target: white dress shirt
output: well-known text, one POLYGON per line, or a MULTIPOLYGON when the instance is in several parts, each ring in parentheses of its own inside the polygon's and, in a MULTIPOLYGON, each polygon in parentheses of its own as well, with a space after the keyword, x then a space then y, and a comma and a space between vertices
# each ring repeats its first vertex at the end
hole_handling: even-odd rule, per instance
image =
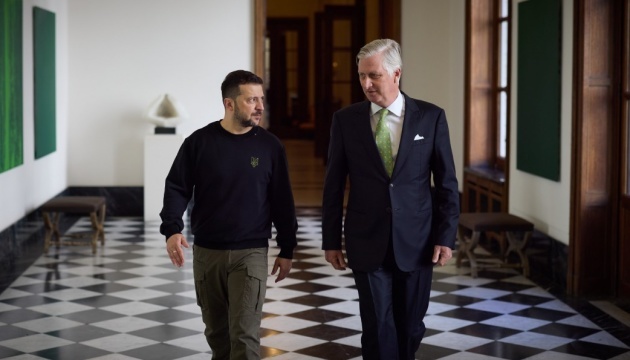
MULTIPOLYGON (((392 148, 392 155, 395 162, 397 155, 399 149, 404 117, 404 97, 400 91, 399 94, 395 101, 387 107, 388 113, 385 119, 390 132, 392 148)), ((379 116, 378 112, 383 108, 378 105, 371 102, 371 125, 373 134, 375 133, 376 127, 379 120, 379 116)))

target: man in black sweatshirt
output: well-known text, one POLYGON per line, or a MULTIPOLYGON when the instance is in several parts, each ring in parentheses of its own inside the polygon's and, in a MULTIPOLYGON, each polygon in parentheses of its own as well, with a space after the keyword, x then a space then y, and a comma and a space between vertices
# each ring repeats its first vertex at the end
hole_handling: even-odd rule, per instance
POLYGON ((221 86, 225 117, 198 130, 184 140, 165 181, 164 205, 160 214, 162 221, 160 232, 167 237, 166 248, 173 264, 179 267, 184 265, 184 250, 190 245, 182 234, 184 226, 182 217, 190 200, 194 195, 194 204, 191 217, 191 229, 194 236, 193 267, 197 300, 206 327, 205 336, 215 359, 259 359, 259 332, 268 271, 267 256, 272 223, 278 232, 276 238, 280 251, 270 274, 277 274, 276 282, 286 278, 292 266, 293 251, 296 245, 297 222, 285 150, 278 138, 259 126, 264 108, 263 82, 261 78, 249 71, 237 70, 228 74, 221 86))

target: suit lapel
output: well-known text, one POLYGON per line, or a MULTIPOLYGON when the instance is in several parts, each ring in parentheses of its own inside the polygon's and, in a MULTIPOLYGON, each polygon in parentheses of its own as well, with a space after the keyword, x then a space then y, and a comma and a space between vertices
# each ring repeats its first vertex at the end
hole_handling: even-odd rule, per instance
POLYGON ((399 148, 392 176, 393 179, 403 166, 412 148, 414 135, 418 122, 421 120, 422 112, 415 102, 405 94, 403 93, 405 100, 405 108, 403 124, 399 148))

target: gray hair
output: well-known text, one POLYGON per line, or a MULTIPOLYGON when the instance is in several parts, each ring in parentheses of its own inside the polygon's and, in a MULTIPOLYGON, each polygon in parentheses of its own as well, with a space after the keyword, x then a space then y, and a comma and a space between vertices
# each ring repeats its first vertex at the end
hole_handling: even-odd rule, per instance
POLYGON ((394 71, 398 69, 402 69, 401 48, 399 44, 395 41, 390 39, 378 39, 372 41, 361 48, 356 58, 356 63, 358 64, 360 60, 373 56, 379 53, 383 53, 383 66, 389 75, 393 75, 394 71))

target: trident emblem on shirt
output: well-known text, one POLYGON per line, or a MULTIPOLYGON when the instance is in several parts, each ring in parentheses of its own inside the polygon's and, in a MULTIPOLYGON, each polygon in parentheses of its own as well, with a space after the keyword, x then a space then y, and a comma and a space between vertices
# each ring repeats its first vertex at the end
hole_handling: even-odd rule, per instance
POLYGON ((259 158, 255 157, 251 157, 251 161, 250 163, 253 168, 257 167, 259 163, 259 158))

